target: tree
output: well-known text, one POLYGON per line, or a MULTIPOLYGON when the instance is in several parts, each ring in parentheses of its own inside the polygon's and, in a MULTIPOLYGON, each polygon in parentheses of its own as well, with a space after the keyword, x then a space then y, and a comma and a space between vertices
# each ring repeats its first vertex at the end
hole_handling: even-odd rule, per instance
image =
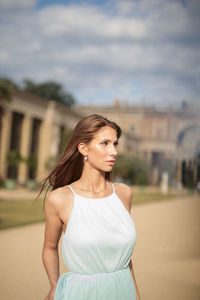
POLYGON ((1 103, 4 99, 4 101, 9 102, 11 100, 12 94, 14 88, 17 88, 17 85, 11 80, 7 78, 2 78, 4 77, 0 78, 0 101, 1 103))
POLYGON ((69 107, 75 103, 75 100, 71 93, 67 92, 69 91, 64 91, 62 85, 56 82, 52 81, 48 81, 40 84, 36 84, 36 83, 28 79, 25 79, 24 82, 24 90, 37 95, 43 97, 47 99, 56 101, 64 104, 68 107, 69 107))
POLYGON ((113 168, 113 176, 120 177, 126 182, 126 183, 131 184, 145 185, 149 183, 149 166, 143 161, 139 158, 135 156, 125 155, 122 154, 117 157, 116 162, 116 163, 113 168))

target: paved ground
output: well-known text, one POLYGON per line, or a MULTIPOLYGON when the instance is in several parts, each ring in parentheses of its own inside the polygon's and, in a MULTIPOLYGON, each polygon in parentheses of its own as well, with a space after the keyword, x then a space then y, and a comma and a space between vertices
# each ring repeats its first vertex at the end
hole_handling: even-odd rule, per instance
POLYGON ((137 233, 137 240, 135 250, 133 256, 133 260, 139 288, 141 292, 142 300, 200 300, 200 198, 192 198, 188 199, 184 198, 182 199, 138 206, 132 209, 134 222, 135 221, 137 233))
MULTIPOLYGON (((132 259, 137 282, 141 296, 141 300, 200 300, 200 198, 183 198, 169 201, 133 206, 132 211, 133 218, 135 222, 137 234, 137 240, 132 259)), ((0 232, 1 247, 0 264, 1 268, 0 277, 1 300, 43 300, 48 290, 49 286, 46 274, 42 264, 41 257, 44 229, 44 224, 37 224, 24 227, 5 230, 0 232)), ((61 262, 61 273, 67 271, 61 262)))

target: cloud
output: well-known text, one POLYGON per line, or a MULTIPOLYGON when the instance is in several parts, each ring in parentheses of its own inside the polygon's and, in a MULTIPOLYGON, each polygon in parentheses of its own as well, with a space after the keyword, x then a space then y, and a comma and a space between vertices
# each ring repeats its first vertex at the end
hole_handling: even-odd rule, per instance
MULTIPOLYGON (((1 74, 8 76, 20 82, 23 78, 28 77, 36 81, 53 80, 59 81, 72 91, 81 104, 93 101, 97 103, 111 103, 115 97, 127 100, 131 103, 138 103, 144 101, 155 104, 178 103, 184 99, 194 102, 199 101, 199 76, 200 71, 199 66, 200 56, 199 46, 200 42, 199 21, 200 2, 193 0, 183 2, 176 0, 142 0, 138 1, 119 0, 106 2, 103 6, 87 4, 51 5, 38 10, 33 6, 34 2, 30 1, 25 14, 23 9, 14 8, 3 14, 0 30, 1 37, 0 60, 1 74)), ((20 0, 21 6, 26 1, 20 0)), ((10 4, 16 2, 10 0, 10 4)))
POLYGON ((1 0, 0 3, 0 10, 1 10, 18 9, 34 7, 35 3, 36 5, 36 0, 1 0))

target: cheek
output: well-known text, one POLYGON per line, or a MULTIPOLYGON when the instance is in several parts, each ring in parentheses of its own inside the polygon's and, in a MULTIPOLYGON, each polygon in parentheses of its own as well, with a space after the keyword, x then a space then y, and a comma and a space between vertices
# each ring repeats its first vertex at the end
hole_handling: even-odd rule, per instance
POLYGON ((95 148, 94 146, 91 152, 92 156, 99 156, 99 157, 103 156, 107 154, 107 148, 105 147, 100 146, 102 145, 95 145, 95 148))

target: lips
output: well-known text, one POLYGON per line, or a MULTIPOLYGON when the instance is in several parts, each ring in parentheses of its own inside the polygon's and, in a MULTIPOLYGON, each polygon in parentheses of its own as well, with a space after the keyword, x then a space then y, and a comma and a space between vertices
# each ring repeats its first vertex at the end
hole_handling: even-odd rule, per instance
POLYGON ((106 161, 108 162, 108 163, 113 165, 115 162, 115 160, 106 161))

